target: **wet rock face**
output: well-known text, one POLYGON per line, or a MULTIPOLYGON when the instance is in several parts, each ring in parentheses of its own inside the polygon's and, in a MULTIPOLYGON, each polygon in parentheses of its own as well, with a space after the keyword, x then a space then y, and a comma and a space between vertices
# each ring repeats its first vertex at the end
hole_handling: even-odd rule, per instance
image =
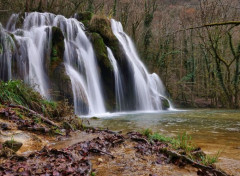
POLYGON ((124 52, 123 52, 121 47, 117 39, 113 33, 111 27, 111 23, 109 19, 105 17, 98 16, 94 15, 96 16, 93 16, 89 24, 89 31, 92 32, 98 33, 103 39, 104 43, 113 51, 114 55, 118 61, 119 60, 124 59, 124 52))
POLYGON ((64 44, 64 36, 60 28, 56 27, 52 27, 52 37, 51 54, 49 60, 49 65, 47 69, 48 75, 49 73, 51 87, 52 91, 54 91, 53 95, 53 99, 60 100, 64 98, 68 99, 69 103, 73 105, 73 95, 72 90, 71 81, 69 77, 66 72, 64 62, 64 49, 65 51, 64 44))
POLYGON ((9 148, 10 149, 14 151, 15 152, 16 152, 21 148, 23 144, 20 142, 19 142, 12 140, 8 140, 3 143, 3 147, 9 148))
POLYGON ((63 62, 64 50, 64 37, 62 32, 60 28, 56 27, 52 27, 52 46, 51 51, 50 66, 51 70, 50 71, 55 69, 59 64, 63 62))

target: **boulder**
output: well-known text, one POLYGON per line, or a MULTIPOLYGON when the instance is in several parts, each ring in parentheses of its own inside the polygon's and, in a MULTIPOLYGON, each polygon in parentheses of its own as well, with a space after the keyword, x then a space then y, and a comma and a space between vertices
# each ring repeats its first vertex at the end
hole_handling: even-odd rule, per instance
POLYGON ((111 28, 111 24, 110 20, 106 17, 104 16, 100 16, 94 15, 91 19, 91 20, 89 24, 89 28, 90 32, 94 32, 99 34, 103 39, 104 43, 110 48, 111 48, 112 51, 117 60, 120 60, 124 58, 124 53, 121 46, 120 45, 117 39, 113 33, 111 28))

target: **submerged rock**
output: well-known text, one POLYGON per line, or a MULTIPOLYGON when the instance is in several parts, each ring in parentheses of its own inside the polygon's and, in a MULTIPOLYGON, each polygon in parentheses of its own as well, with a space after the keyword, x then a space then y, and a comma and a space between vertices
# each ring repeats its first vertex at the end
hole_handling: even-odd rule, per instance
POLYGON ((165 110, 169 109, 170 107, 169 101, 167 99, 163 98, 161 98, 162 102, 162 109, 165 110))

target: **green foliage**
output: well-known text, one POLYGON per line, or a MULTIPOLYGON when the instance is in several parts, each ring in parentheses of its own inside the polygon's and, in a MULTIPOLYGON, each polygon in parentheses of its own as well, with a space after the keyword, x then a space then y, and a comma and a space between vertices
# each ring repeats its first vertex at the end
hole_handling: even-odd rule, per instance
POLYGON ((193 76, 194 78, 194 73, 190 73, 188 74, 181 79, 181 82, 185 81, 189 81, 192 80, 193 76))
POLYGON ((151 137, 151 136, 153 133, 151 129, 148 128, 142 131, 143 136, 144 135, 148 137, 148 138, 151 137))
MULTIPOLYGON (((23 83, 23 81, 17 80, 11 80, 7 82, 0 82, 0 104, 15 104, 24 106, 44 115, 45 116, 56 119, 57 120, 67 115, 71 115, 72 114, 72 110, 67 101, 63 101, 55 102, 48 100, 44 99, 39 93, 35 91, 34 87, 31 87, 23 83)), ((24 118, 24 116, 22 113, 17 111, 16 113, 20 115, 18 116, 24 118)), ((35 119, 37 123, 40 120, 36 119, 35 119)))
POLYGON ((41 101, 43 99, 40 94, 33 89, 33 87, 28 86, 23 83, 23 81, 18 81, 20 80, 13 81, 11 80, 7 82, 0 82, 0 93, 1 91, 0 98, 0 103, 2 104, 7 103, 11 103, 20 105, 34 109, 39 109, 39 101, 41 101))
POLYGON ((149 136, 150 141, 151 140, 165 142, 173 144, 177 143, 176 142, 176 140, 170 137, 167 137, 162 135, 158 133, 155 133, 149 136))
POLYGON ((56 57, 57 56, 57 52, 56 48, 53 48, 52 51, 52 55, 56 57))
POLYGON ((163 142, 169 144, 173 149, 178 150, 180 149, 180 151, 183 150, 185 154, 186 155, 193 160, 195 160, 207 166, 212 165, 212 164, 217 162, 220 154, 220 152, 213 156, 205 155, 205 154, 200 152, 199 157, 196 157, 192 152, 196 150, 196 148, 194 144, 192 142, 192 137, 185 132, 177 137, 177 138, 168 137, 160 134, 158 133, 153 133, 151 129, 146 129, 142 131, 142 132, 143 135, 147 136, 149 141, 158 141, 163 142))
POLYGON ((188 153, 194 150, 195 149, 197 148, 193 145, 192 141, 192 137, 185 132, 181 135, 178 135, 178 137, 176 141, 176 143, 174 143, 175 148, 180 149, 182 149, 188 153))
POLYGON ((153 14, 146 14, 145 17, 144 23, 145 27, 150 27, 151 24, 153 19, 153 14))
POLYGON ((203 165, 207 165, 205 166, 211 165, 217 162, 219 158, 220 154, 220 153, 219 151, 216 155, 212 156, 207 155, 205 156, 201 156, 201 162, 203 165))
POLYGON ((96 173, 95 172, 91 172, 91 176, 96 176, 96 173))
POLYGON ((167 137, 158 133, 153 133, 152 130, 148 129, 146 129, 141 133, 146 136, 147 136, 149 140, 157 141, 166 142, 171 144, 173 148, 177 149, 181 149, 185 151, 186 153, 190 153, 192 151, 196 148, 192 143, 192 139, 191 136, 186 133, 186 132, 181 135, 177 135, 179 136, 177 138, 167 137))

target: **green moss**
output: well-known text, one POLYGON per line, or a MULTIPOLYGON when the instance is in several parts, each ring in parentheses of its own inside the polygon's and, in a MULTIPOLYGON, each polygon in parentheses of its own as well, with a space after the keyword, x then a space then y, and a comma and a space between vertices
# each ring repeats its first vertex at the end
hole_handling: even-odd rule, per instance
POLYGON ((169 101, 167 99, 163 99, 162 97, 162 109, 165 110, 169 109, 170 107, 169 101))
POLYGON ((93 46, 96 56, 100 63, 101 62, 102 62, 106 68, 111 69, 112 69, 112 66, 108 57, 107 50, 107 49, 104 42, 102 37, 97 33, 91 33, 90 36, 91 34, 91 39, 93 46))
POLYGON ((57 66, 63 62, 64 50, 64 36, 60 28, 56 27, 52 27, 52 49, 50 63, 50 70, 52 70, 53 71, 57 66))
MULTIPOLYGON (((180 135, 179 134, 177 138, 168 137, 158 133, 153 133, 151 129, 146 129, 142 131, 142 134, 146 136, 148 139, 150 141, 155 142, 153 141, 158 141, 162 142, 167 143, 169 147, 175 150, 180 152, 184 155, 185 155, 191 159, 201 163, 207 166, 211 165, 216 162, 217 162, 220 154, 220 152, 213 156, 206 155, 203 151, 200 150, 199 152, 196 153, 197 150, 199 150, 193 143, 192 141, 192 137, 186 133, 186 132, 180 135)), ((163 149, 161 150, 167 150, 167 148, 163 149)))
POLYGON ((81 22, 87 27, 88 27, 89 23, 93 16, 93 13, 88 11, 84 12, 80 12, 76 14, 76 19, 81 22))
POLYGON ((100 16, 94 15, 91 20, 89 26, 89 28, 90 32, 94 33, 98 33, 102 38, 105 44, 111 49, 114 54, 114 55, 117 60, 122 60, 120 59, 124 58, 124 53, 122 52, 122 48, 121 48, 117 39, 113 33, 111 28, 111 24, 110 20, 106 17, 104 16, 100 16))

